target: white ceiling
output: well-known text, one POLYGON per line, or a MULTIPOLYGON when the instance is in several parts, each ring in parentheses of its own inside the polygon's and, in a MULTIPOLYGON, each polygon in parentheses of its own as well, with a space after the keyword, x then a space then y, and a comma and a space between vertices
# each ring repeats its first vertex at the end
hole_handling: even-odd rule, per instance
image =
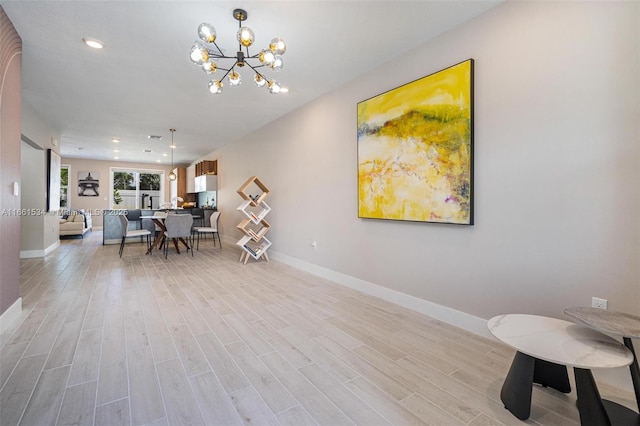
POLYGON ((111 160, 118 154, 119 161, 170 162, 169 145, 171 138, 169 128, 176 128, 174 163, 189 163, 245 135, 407 51, 495 6, 499 1, 233 1, 62 1, 0 0, 1 4, 23 40, 23 100, 47 123, 61 134, 60 146, 63 157, 111 160), (247 67, 239 70, 245 81, 239 88, 226 85, 222 95, 211 95, 207 88, 210 77, 190 62, 188 53, 197 36, 197 25, 207 21, 217 29, 217 44, 233 56, 237 46, 235 35, 238 24, 231 12, 240 6, 249 13, 244 25, 253 29, 256 39, 252 54, 265 47, 274 36, 286 39, 288 47, 282 72, 270 74, 291 90, 288 94, 270 95, 266 88, 256 88, 247 67), (106 43, 103 50, 92 50, 83 44, 82 37, 93 37, 106 43), (119 138, 119 154, 114 153, 113 137, 119 138), (164 136, 160 142, 147 139, 149 134, 164 136))

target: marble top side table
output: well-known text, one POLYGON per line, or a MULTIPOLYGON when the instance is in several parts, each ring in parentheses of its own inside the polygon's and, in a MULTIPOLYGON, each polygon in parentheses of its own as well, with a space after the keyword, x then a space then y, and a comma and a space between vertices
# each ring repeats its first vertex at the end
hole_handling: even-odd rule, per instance
POLYGON ((633 348, 632 338, 640 338, 640 317, 625 313, 589 307, 572 307, 564 309, 564 314, 578 322, 599 331, 609 334, 622 337, 625 345, 634 355, 634 359, 629 367, 631 374, 638 409, 640 410, 640 370, 637 356, 633 348))
POLYGON ((507 409, 519 419, 524 420, 529 417, 533 382, 568 393, 570 389, 566 366, 574 367, 581 425, 629 424, 635 425, 636 417, 631 413, 608 412, 601 399, 591 371, 592 368, 611 368, 628 366, 634 357, 627 348, 614 339, 590 328, 570 322, 542 316, 519 314, 493 316, 488 322, 489 331, 497 338, 517 351, 501 391, 501 399, 507 409))

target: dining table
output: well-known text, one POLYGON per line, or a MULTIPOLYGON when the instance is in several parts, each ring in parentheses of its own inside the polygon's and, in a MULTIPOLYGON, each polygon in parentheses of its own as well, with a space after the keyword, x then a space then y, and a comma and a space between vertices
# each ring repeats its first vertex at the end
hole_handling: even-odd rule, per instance
MULTIPOLYGON (((150 254, 154 248, 161 246, 165 239, 165 235, 163 234, 167 231, 164 221, 167 217, 157 216, 141 216, 140 219, 147 219, 152 220, 152 222, 160 228, 162 232, 160 237, 154 238, 154 240, 146 254, 150 254)), ((182 238, 177 239, 173 237, 173 242, 175 247, 178 254, 180 254, 180 251, 178 242, 181 242, 187 249, 191 249, 186 241, 182 238)), ((203 217, 195 215, 190 215, 195 219, 200 219, 203 217)))

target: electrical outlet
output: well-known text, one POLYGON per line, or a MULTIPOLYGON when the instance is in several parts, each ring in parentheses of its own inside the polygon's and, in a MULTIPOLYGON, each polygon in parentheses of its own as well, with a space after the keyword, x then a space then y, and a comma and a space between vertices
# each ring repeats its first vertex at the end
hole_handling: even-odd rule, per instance
POLYGON ((592 307, 594 308, 603 309, 607 309, 607 307, 608 301, 605 299, 594 297, 592 297, 592 307))

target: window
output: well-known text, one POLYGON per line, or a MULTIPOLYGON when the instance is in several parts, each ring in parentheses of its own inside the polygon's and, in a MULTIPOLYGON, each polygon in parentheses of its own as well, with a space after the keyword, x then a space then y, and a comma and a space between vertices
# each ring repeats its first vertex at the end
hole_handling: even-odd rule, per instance
POLYGON ((159 208, 164 201, 163 190, 163 171, 147 170, 112 169, 111 170, 111 177, 112 195, 110 204, 112 208, 121 209, 150 209, 159 208))
POLYGON ((60 209, 66 209, 70 207, 69 202, 69 174, 70 166, 66 165, 61 165, 60 172, 60 209))

